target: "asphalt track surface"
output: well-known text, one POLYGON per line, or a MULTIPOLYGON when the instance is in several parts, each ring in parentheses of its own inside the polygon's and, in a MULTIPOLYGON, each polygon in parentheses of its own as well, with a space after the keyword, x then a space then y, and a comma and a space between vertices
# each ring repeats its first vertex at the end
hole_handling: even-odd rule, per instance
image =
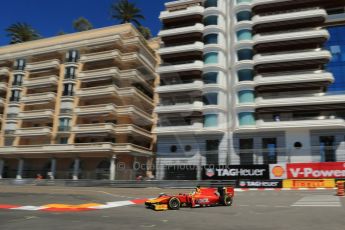
MULTIPOLYGON (((100 229, 165 229, 169 230, 178 229, 206 229, 267 230, 271 229, 278 230, 292 229, 305 230, 345 230, 345 198, 335 196, 335 190, 316 190, 314 191, 253 191, 237 192, 233 207, 185 208, 175 211, 163 211, 157 212, 147 209, 141 204, 116 207, 98 210, 65 212, 52 211, 48 212, 36 210, 32 211, 0 209, 0 230, 22 230, 79 229, 100 229)), ((54 203, 76 205, 91 203, 104 204, 108 202, 116 202, 153 197, 162 192, 172 194, 191 191, 188 189, 163 189, 153 188, 139 189, 83 188, 21 186, 0 186, 0 204, 40 206, 54 203)))

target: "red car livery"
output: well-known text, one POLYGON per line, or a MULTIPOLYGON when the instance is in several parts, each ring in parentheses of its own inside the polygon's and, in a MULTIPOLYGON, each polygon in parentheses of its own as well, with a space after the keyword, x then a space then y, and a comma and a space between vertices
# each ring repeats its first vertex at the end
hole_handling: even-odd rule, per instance
POLYGON ((227 206, 231 206, 233 201, 234 193, 234 187, 205 188, 197 187, 194 192, 188 194, 170 195, 162 194, 158 197, 145 202, 146 207, 156 210, 168 210, 166 209, 176 210, 182 207, 190 207, 213 206, 222 205, 227 206))

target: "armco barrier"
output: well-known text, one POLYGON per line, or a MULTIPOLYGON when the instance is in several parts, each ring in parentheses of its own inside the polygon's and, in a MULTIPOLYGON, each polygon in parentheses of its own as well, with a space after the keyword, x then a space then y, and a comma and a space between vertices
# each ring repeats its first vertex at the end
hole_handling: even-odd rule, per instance
POLYGON ((214 181, 216 180, 201 181, 197 181, 177 180, 179 181, 171 180, 167 180, 161 181, 155 180, 133 181, 124 181, 120 180, 116 181, 102 180, 58 180, 60 179, 53 180, 46 180, 24 179, 19 180, 15 179, 0 179, 0 185, 25 185, 48 186, 58 186, 81 187, 103 187, 126 188, 145 188, 149 187, 168 188, 192 188, 198 186, 208 186, 212 187, 223 186, 236 186, 236 181, 234 180, 214 181))

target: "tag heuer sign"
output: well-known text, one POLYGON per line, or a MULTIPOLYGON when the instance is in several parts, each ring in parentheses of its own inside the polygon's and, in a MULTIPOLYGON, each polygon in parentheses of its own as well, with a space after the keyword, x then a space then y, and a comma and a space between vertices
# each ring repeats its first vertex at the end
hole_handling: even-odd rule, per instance
POLYGON ((217 166, 210 168, 206 168, 208 167, 203 168, 203 179, 229 180, 238 179, 247 179, 262 180, 269 179, 269 172, 268 165, 231 165, 227 166, 217 166))

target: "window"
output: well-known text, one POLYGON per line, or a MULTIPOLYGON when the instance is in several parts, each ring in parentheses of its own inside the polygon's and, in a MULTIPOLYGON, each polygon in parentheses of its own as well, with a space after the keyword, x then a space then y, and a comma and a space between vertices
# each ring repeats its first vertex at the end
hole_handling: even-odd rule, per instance
POLYGON ((262 146, 264 150, 263 154, 264 160, 264 164, 273 164, 277 163, 277 142, 276 138, 263 138, 262 141, 262 146))
POLYGON ((335 140, 334 136, 321 136, 319 139, 320 146, 320 150, 321 162, 334 162, 336 161, 335 150, 334 144, 335 140))
POLYGON ((301 142, 295 142, 294 144, 294 148, 299 149, 301 149, 303 146, 301 142))
POLYGON ((238 50, 237 53, 238 59, 239 61, 244 60, 252 60, 253 58, 253 50, 249 49, 240 49, 242 50, 238 50))
POLYGON ((220 141, 218 140, 206 140, 206 164, 211 165, 209 164, 217 165, 218 163, 218 154, 220 141))
POLYGON ((216 52, 209 52, 211 53, 206 53, 204 56, 204 63, 207 64, 214 64, 218 63, 218 53, 216 52))
POLYGON ((204 105, 217 105, 218 103, 218 93, 208 93, 204 95, 203 96, 203 101, 204 105))
POLYGON ((18 102, 20 99, 20 95, 21 91, 17 90, 12 90, 11 94, 10 101, 14 102, 18 102))
POLYGON ((68 84, 64 84, 64 87, 63 96, 73 96, 73 91, 74 85, 69 83, 68 84))
POLYGON ((176 152, 177 150, 177 146, 176 145, 172 145, 170 148, 171 153, 172 152, 176 152))
POLYGON ((15 63, 15 70, 24 70, 26 63, 25 59, 17 59, 15 63))
POLYGON ((59 131, 69 131, 70 129, 70 123, 71 119, 69 118, 60 118, 59 121, 59 131))
POLYGON ((328 27, 328 31, 330 35, 330 39, 328 40, 326 44, 326 48, 330 51, 332 55, 332 59, 331 60, 328 64, 327 66, 327 70, 331 72, 333 74, 335 81, 328 87, 328 91, 345 91, 345 73, 344 75, 345 69, 345 26, 343 25, 341 26, 328 27))
POLYGON ((205 45, 212 44, 218 44, 218 34, 209 34, 205 36, 203 40, 205 45))
POLYGON ((218 5, 218 0, 206 0, 204 4, 205 9, 206 8, 211 7, 217 7, 218 5))
POLYGON ((204 120, 203 124, 204 122, 204 127, 217 127, 218 125, 218 114, 208 114, 203 116, 204 120))
POLYGON ((256 124, 255 117, 253 112, 241 112, 243 113, 239 113, 239 125, 242 126, 254 125, 256 124))
POLYGON ((247 40, 252 40, 252 31, 247 29, 243 29, 245 30, 241 30, 236 33, 237 35, 237 39, 238 41, 247 40))
POLYGON ((240 70, 237 72, 238 78, 239 83, 241 81, 252 81, 254 77, 254 71, 251 69, 242 69, 244 70, 240 70))
POLYGON ((69 50, 66 54, 66 62, 77 62, 79 58, 79 52, 76 50, 69 50))
POLYGON ((238 97, 239 103, 253 103, 255 99, 254 92, 253 90, 245 90, 238 92, 238 97))
POLYGON ((213 16, 209 16, 204 19, 204 24, 205 26, 216 25, 218 24, 218 16, 212 15, 213 16))
POLYGON ((14 78, 12 84, 14 86, 20 86, 22 85, 23 75, 19 74, 17 74, 13 76, 15 77, 14 78))
POLYGON ((254 143, 253 139, 249 138, 247 139, 240 139, 239 142, 240 153, 239 151, 240 159, 240 164, 243 165, 252 165, 254 161, 253 156, 254 143))
POLYGON ((65 79, 73 79, 75 78, 76 68, 77 67, 66 67, 65 72, 65 79))
POLYGON ((188 152, 190 152, 192 149, 191 145, 186 145, 185 147, 185 151, 188 152))
POLYGON ((252 13, 249 11, 240 11, 242 12, 237 13, 236 17, 238 22, 243 21, 250 21, 252 17, 252 13))
POLYGON ((59 139, 59 144, 68 144, 68 137, 62 137, 60 138, 59 139))
POLYGON ((253 1, 251 0, 236 0, 237 4, 244 3, 250 3, 253 1))
POLYGON ((218 72, 211 72, 203 74, 203 82, 206 84, 217 84, 218 82, 218 72))

